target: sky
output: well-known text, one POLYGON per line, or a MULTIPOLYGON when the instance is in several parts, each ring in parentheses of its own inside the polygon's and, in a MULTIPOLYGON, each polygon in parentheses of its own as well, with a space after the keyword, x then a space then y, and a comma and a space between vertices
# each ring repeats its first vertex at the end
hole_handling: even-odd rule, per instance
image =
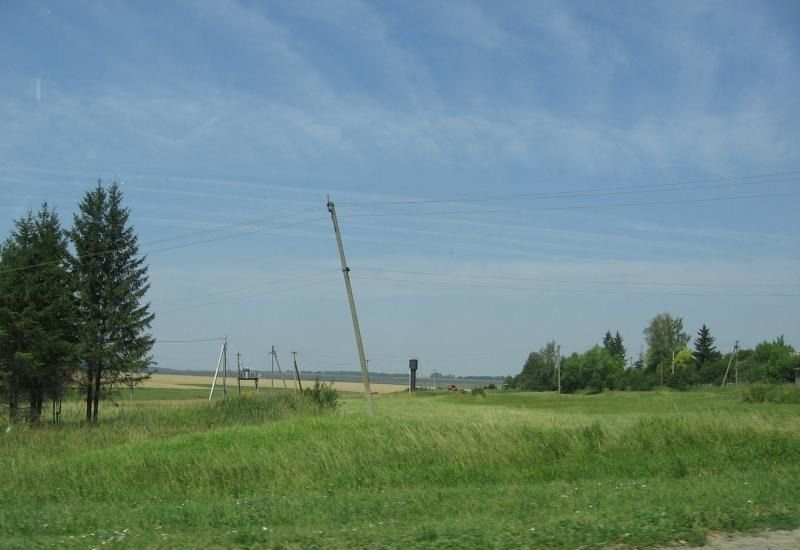
POLYGON ((326 197, 335 201, 371 371, 407 372, 408 358, 419 357, 421 372, 504 375, 518 373, 529 353, 555 339, 566 355, 598 344, 607 330, 622 332, 630 356, 638 357, 648 321, 663 311, 682 318, 690 335, 706 323, 723 351, 781 336, 800 348, 800 4, 793 2, 588 2, 136 1, 0 1, 0 238, 8 236, 14 220, 47 200, 70 226, 79 199, 100 180, 120 182, 149 268, 157 367, 213 370, 224 335, 249 368, 266 369, 273 344, 285 369, 294 350, 303 370, 358 370, 358 358, 326 197))

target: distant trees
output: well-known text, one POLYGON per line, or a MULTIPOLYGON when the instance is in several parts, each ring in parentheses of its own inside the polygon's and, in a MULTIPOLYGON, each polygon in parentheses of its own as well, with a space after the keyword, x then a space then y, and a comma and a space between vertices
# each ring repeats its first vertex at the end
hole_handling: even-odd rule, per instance
POLYGON ((29 421, 37 423, 48 398, 60 402, 68 387, 76 383, 86 392, 86 420, 97 422, 99 403, 113 386, 147 377, 146 369, 153 362, 150 353, 153 343, 149 330, 153 317, 143 299, 148 289, 147 270, 144 258, 139 256, 137 237, 129 223, 129 211, 122 206, 122 193, 115 183, 107 189, 98 183, 97 187, 85 194, 71 231, 64 231, 55 212, 46 203, 37 214, 30 213, 16 222, 10 235, 0 247, 0 391, 12 418, 17 418, 26 401, 29 421), (75 253, 73 257, 69 250, 70 237, 75 253))
POLYGON ((785 337, 781 336, 772 341, 766 341, 759 343, 751 353, 744 356, 740 369, 745 381, 778 383, 794 380, 794 368, 800 367, 800 360, 793 347, 783 341, 785 337))
POLYGON ((27 400, 28 420, 33 423, 39 421, 46 400, 61 401, 76 364, 77 339, 75 302, 71 275, 67 268, 68 254, 66 237, 55 212, 46 203, 36 215, 30 213, 14 223, 14 229, 0 250, 0 368, 2 389, 8 401, 10 418, 17 418, 22 399, 27 400))
POLYGON ((663 375, 667 370, 671 373, 675 355, 685 348, 690 339, 689 335, 683 331, 683 319, 679 317, 673 318, 669 313, 661 313, 652 319, 647 328, 643 331, 647 345, 646 362, 647 369, 652 372, 659 370, 663 375))
MULTIPOLYGON (((787 344, 782 336, 772 341, 761 342, 753 349, 740 349, 735 358, 729 353, 724 355, 718 351, 715 341, 706 323, 699 329, 691 350, 686 347, 690 338, 684 331, 682 318, 662 313, 653 318, 643 332, 648 346, 646 354, 641 354, 631 368, 626 368, 625 358, 626 352, 620 332, 606 331, 601 345, 596 345, 582 353, 574 353, 561 359, 561 387, 563 394, 583 390, 594 393, 610 389, 649 390, 657 386, 667 386, 677 389, 685 389, 696 384, 720 384, 729 363, 734 364, 740 382, 786 382, 794 380, 794 369, 800 367, 800 356, 791 345, 787 344)), ((511 380, 510 386, 520 389, 540 391, 556 390, 555 365, 556 342, 550 342, 537 352, 530 353, 521 372, 511 380)))
POLYGON ((618 330, 613 337, 610 331, 607 331, 603 339, 603 346, 608 351, 611 356, 621 358, 624 362, 626 355, 626 350, 623 343, 623 339, 618 330))
POLYGON ((540 391, 554 390, 557 386, 556 381, 555 363, 556 355, 556 342, 550 341, 537 352, 530 353, 524 365, 522 370, 513 380, 513 387, 521 389, 540 391))
POLYGON ((153 362, 150 354, 154 341, 148 331, 154 316, 142 301, 149 287, 145 257, 139 257, 137 237, 129 223, 129 209, 122 207, 122 193, 115 182, 107 191, 99 182, 97 187, 86 194, 74 219, 74 227, 70 233, 75 247, 75 254, 72 264, 75 277, 79 311, 82 321, 79 328, 81 369, 78 381, 85 392, 86 421, 97 422, 99 403, 109 389, 117 385, 135 382, 147 376, 146 369, 153 362))

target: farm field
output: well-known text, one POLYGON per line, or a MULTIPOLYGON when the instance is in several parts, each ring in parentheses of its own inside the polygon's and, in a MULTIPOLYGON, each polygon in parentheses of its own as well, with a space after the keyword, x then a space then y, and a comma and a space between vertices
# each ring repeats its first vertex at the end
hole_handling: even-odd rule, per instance
MULTIPOLYGON (((155 389, 205 389, 207 395, 214 376, 162 374, 157 373, 142 384, 140 388, 155 389)), ((371 383, 371 389, 373 393, 381 394, 399 392, 407 390, 407 386, 392 384, 371 383)), ((339 392, 363 392, 363 384, 358 382, 350 382, 336 381, 331 383, 339 392)), ((228 387, 236 391, 236 377, 228 376, 228 387)), ((260 387, 263 391, 271 386, 269 378, 260 380, 260 387)), ((243 390, 254 391, 253 381, 243 382, 243 390)), ((294 390, 296 383, 294 379, 286 379, 287 388, 294 390)), ((314 383, 314 378, 301 377, 301 383, 310 385, 314 383)), ((275 388, 283 389, 283 381, 275 379, 275 388)), ((221 388, 222 377, 220 376, 217 383, 221 388)), ((322 377, 321 381, 330 382, 322 377)))
POLYGON ((75 426, 69 416, 61 426, 14 426, 0 433, 0 545, 4 548, 230 548, 645 548, 671 544, 702 545, 713 532, 747 533, 800 527, 800 404, 745 404, 736 390, 677 392, 613 392, 590 396, 487 391, 486 396, 449 394, 377 395, 375 401, 378 418, 366 419, 363 397, 345 395, 337 412, 322 414, 310 404, 284 391, 213 404, 173 396, 192 389, 142 388, 131 403, 101 410, 101 425, 91 429, 75 426))

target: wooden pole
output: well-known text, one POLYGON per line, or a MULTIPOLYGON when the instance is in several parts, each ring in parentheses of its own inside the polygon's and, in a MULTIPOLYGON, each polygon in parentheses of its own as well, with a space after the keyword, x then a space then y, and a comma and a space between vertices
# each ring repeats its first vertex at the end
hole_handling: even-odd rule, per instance
POLYGON ((331 216, 338 247, 340 259, 351 315, 355 337, 361 367, 364 390, 367 402, 368 415, 373 418, 375 415, 368 371, 361 332, 357 315, 350 277, 350 270, 346 263, 345 255, 334 204, 329 198, 327 206, 331 216))

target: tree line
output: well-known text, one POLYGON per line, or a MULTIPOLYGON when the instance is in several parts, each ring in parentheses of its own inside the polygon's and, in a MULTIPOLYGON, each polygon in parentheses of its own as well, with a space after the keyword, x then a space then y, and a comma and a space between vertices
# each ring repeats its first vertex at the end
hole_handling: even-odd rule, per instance
POLYGON ((44 409, 51 402, 54 420, 58 419, 62 399, 75 388, 85 400, 85 416, 88 423, 97 423, 99 415, 99 404, 117 386, 136 383, 148 376, 147 368, 153 364, 151 353, 154 342, 149 330, 154 317, 143 300, 149 288, 146 258, 140 255, 136 233, 129 222, 130 210, 123 206, 123 194, 116 182, 107 187, 100 182, 85 194, 69 229, 63 228, 57 212, 47 204, 15 221, 10 234, 0 246, 0 393, 11 420, 26 417, 32 423, 40 421, 44 409))
POLYGON ((549 342, 537 351, 529 354, 520 373, 505 380, 511 388, 539 391, 552 391, 557 389, 560 374, 561 391, 568 394, 582 389, 594 393, 608 389, 627 390, 649 390, 660 385, 681 389, 700 384, 721 384, 730 367, 727 381, 779 383, 793 381, 795 368, 800 367, 800 358, 792 346, 785 342, 783 336, 757 344, 754 349, 740 349, 733 357, 733 351, 726 353, 719 351, 710 330, 705 324, 698 330, 690 348, 691 336, 684 331, 682 318, 664 312, 655 316, 644 330, 647 351, 635 357, 629 356, 620 333, 607 331, 601 342, 583 353, 574 353, 566 357, 560 356, 556 341, 549 342))

